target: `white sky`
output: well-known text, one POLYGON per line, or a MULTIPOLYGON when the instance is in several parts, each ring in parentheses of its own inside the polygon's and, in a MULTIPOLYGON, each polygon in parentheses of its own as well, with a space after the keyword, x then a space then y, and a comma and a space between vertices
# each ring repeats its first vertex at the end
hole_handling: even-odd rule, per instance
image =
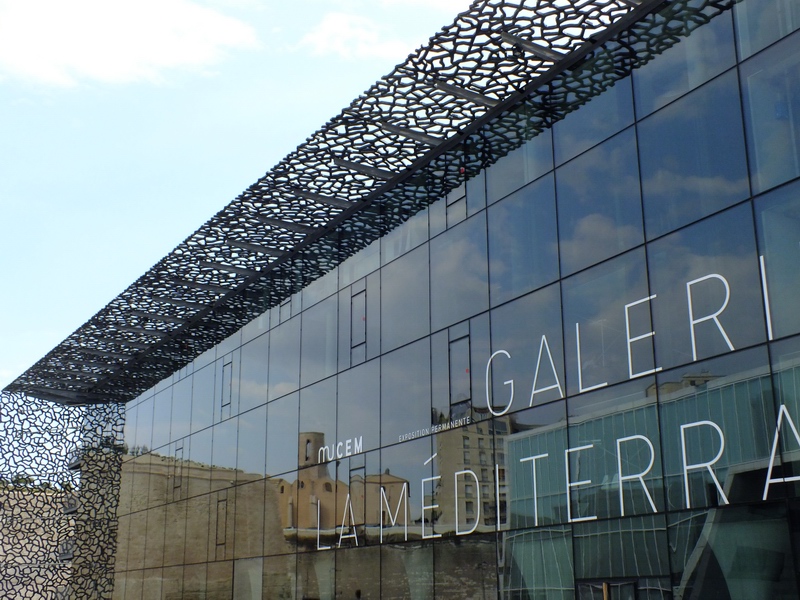
POLYGON ((470 0, 95 0, 0 0, 0 301, 0 388, 4 387, 74 331, 172 249, 368 87, 469 6, 470 0))

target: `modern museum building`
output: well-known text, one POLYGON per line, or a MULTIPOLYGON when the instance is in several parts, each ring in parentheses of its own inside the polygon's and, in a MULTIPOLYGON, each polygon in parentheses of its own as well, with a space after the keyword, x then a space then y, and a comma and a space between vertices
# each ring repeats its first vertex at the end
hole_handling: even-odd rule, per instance
POLYGON ((0 595, 11 598, 224 599, 454 598, 639 600, 800 599, 800 2, 795 0, 480 0, 333 119, 2 392, 0 428, 0 595))

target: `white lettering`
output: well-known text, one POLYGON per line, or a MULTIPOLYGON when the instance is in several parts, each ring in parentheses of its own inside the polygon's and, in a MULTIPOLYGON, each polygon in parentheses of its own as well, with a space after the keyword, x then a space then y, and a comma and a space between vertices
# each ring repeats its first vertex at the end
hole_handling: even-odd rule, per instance
POLYGON ((344 455, 341 450, 342 446, 343 446, 343 442, 338 442, 336 446, 336 455, 337 459, 340 459, 344 457, 344 455))
POLYGON ((353 453, 356 454, 363 452, 363 436, 359 436, 358 438, 354 438, 353 441, 353 447, 354 445, 353 453))
POLYGON ((486 368, 485 383, 487 403, 488 408, 491 413, 496 416, 501 416, 508 412, 513 402, 514 396, 514 381, 510 380, 504 381, 502 384, 510 386, 510 396, 505 409, 499 412, 495 412, 493 405, 491 387, 491 367, 493 359, 497 356, 502 354, 511 359, 511 355, 506 350, 498 350, 492 354, 487 362, 486 368))
POLYGON ((725 447, 725 440, 724 435, 720 427, 715 423, 711 421, 700 421, 681 425, 681 439, 683 471, 685 491, 686 509, 691 508, 689 481, 689 470, 706 469, 709 473, 725 505, 729 503, 720 483, 711 467, 714 464, 721 458, 725 447), (710 461, 692 464, 687 464, 687 453, 685 431, 691 428, 699 427, 701 426, 708 426, 713 428, 718 434, 720 441, 720 447, 716 456, 710 461))
POLYGON ((520 462, 531 462, 532 470, 533 497, 534 507, 534 526, 538 526, 538 504, 537 483, 536 464, 536 460, 549 457, 549 454, 545 453, 520 459, 520 462))
POLYGON ((800 481, 800 476, 772 478, 772 474, 778 446, 781 427, 785 418, 796 440, 800 445, 800 434, 785 405, 780 406, 772 447, 767 475, 762 499, 766 502, 769 492, 769 488, 772 483, 786 483, 796 481, 800 481))
MULTIPOLYGON (((579 522, 596 520, 598 516, 590 516, 573 518, 572 515, 570 490, 575 487, 591 484, 591 480, 571 481, 570 474, 570 454, 593 448, 593 444, 572 448, 565 449, 565 464, 566 480, 567 514, 568 522, 579 522)), ((577 467, 578 475, 580 475, 580 466, 577 467)), ((578 461, 581 459, 578 456, 578 461)))
MULTIPOLYGON (((437 481, 441 479, 440 475, 435 477, 425 478, 421 479, 422 488, 421 492, 422 496, 422 515, 421 522, 422 538, 425 539, 440 538, 441 534, 432 533, 430 536, 426 534, 425 524, 426 520, 425 514, 426 510, 432 510, 431 519, 431 528, 432 532, 435 519, 435 515, 433 513, 433 509, 438 508, 438 504, 425 505, 425 483, 437 481)), ((432 487, 431 499, 434 497, 433 490, 434 488, 432 487)))
POLYGON ((582 369, 581 352, 580 331, 579 323, 575 322, 576 336, 577 363, 579 392, 582 393, 605 387, 609 384, 605 382, 584 388, 583 385, 582 369))
POLYGON ((638 480, 648 500, 653 512, 657 512, 656 506, 644 480, 644 476, 649 473, 654 464, 655 456, 654 448, 652 443, 647 437, 640 435, 627 436, 616 440, 617 450, 618 473, 619 487, 619 498, 621 515, 625 517, 625 512, 623 492, 623 484, 625 481, 638 480), (650 452, 650 458, 648 466, 642 472, 635 474, 623 475, 622 458, 621 447, 623 443, 634 441, 635 440, 644 441, 648 447, 650 452))
POLYGON ((535 393, 538 393, 548 391, 554 389, 558 389, 561 398, 563 398, 564 394, 560 383, 552 355, 545 335, 543 335, 541 339, 532 389, 529 406, 533 405, 535 393), (555 379, 556 383, 541 389, 536 389, 541 364, 542 356, 545 349, 546 351, 550 366, 555 379))
POLYGON ((632 338, 631 336, 629 312, 631 307, 650 301, 657 297, 655 294, 650 296, 625 305, 625 313, 626 331, 628 358, 629 378, 631 379, 655 373, 662 370, 661 368, 655 368, 633 374, 633 364, 631 347, 633 342, 639 341, 650 337, 654 337, 655 331, 650 331, 632 338))
POLYGON ((341 525, 338 547, 341 548, 343 539, 353 538, 355 542, 355 546, 358 546, 358 540, 350 494, 348 492, 343 513, 342 526, 341 525), (348 511, 349 513, 350 525, 351 533, 346 535, 344 533, 348 516, 348 511))
MULTIPOLYGON (((388 500, 385 493, 385 489, 381 486, 381 510, 385 505, 391 526, 395 526, 397 522, 397 518, 400 512, 401 505, 405 506, 403 513, 404 539, 408 541, 408 513, 407 498, 408 492, 407 483, 404 481, 401 491, 401 496, 398 501, 397 508, 394 514, 392 515, 388 500)), ((381 519, 380 528, 380 542, 383 543, 383 519, 381 519)))
POLYGON ((480 488, 479 480, 476 474, 470 469, 454 472, 455 501, 455 521, 456 535, 465 535, 473 533, 476 530, 480 520, 481 503, 477 501, 477 512, 474 524, 471 529, 464 531, 460 531, 459 526, 459 514, 458 507, 459 503, 458 490, 458 477, 461 475, 471 475, 475 482, 475 490, 479 492, 480 488))
POLYGON ((697 360, 695 325, 709 320, 713 320, 724 339, 730 350, 733 351, 734 347, 717 317, 726 309, 730 298, 730 287, 727 281, 722 275, 716 274, 710 274, 703 277, 687 282, 686 287, 690 326, 693 360, 697 360), (725 289, 725 299, 721 307, 715 312, 709 315, 695 319, 694 314, 692 296, 692 286, 709 279, 716 279, 722 282, 725 289))
POLYGON ((767 280, 766 276, 765 259, 764 255, 760 255, 759 258, 760 270, 762 286, 762 292, 764 301, 766 322, 768 335, 768 340, 774 340, 773 335, 771 317, 771 310, 767 280))

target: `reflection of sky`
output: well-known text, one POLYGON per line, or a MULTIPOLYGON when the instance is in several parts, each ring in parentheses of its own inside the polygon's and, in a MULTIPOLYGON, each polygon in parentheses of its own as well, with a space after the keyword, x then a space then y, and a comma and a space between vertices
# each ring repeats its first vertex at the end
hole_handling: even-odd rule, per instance
POLYGON ((267 407, 267 474, 274 475, 293 470, 297 468, 298 449, 298 394, 294 393, 269 403, 267 407))
POLYGON ((725 207, 747 196, 749 191, 737 78, 735 71, 731 71, 642 121, 638 126, 646 228, 649 239, 725 207))
POLYGON ((634 71, 634 85, 636 93, 637 114, 640 118, 667 104, 679 96, 732 66, 735 60, 731 19, 728 13, 716 18, 696 30, 645 65, 634 71))
MULTIPOLYGON (((568 367, 567 381, 570 394, 578 393, 577 341, 575 323, 580 323, 582 384, 584 389, 605 382, 611 383, 628 379, 627 341, 624 305, 649 296, 644 251, 638 249, 567 279, 563 281, 564 329, 567 342, 566 360, 568 367)), ((653 355, 647 340, 638 343, 633 352, 646 357, 653 355)), ((648 333, 648 326, 632 322, 632 332, 648 333)), ((631 311, 631 315, 648 317, 646 305, 642 311, 631 311)))
POLYGON ((427 273, 429 267, 428 246, 425 245, 412 251, 387 265, 381 272, 381 347, 384 352, 427 334, 429 330, 429 289, 427 273))
POLYGON ((431 260, 430 268, 431 290, 431 325, 436 329, 455 323, 488 308, 488 275, 485 213, 482 212, 433 239, 430 244, 431 260))
MULTIPOLYGON (((667 367, 692 361, 686 282, 714 273, 722 275, 730 284, 730 298, 727 308, 718 318, 736 349, 765 339, 765 327, 750 205, 743 205, 657 241, 649 248, 650 272, 653 292, 659 295, 652 305, 656 335, 655 341, 659 367, 667 367)), ((716 312, 724 300, 724 286, 717 279, 699 283, 692 290, 692 295, 695 319, 716 312)), ((698 353, 700 357, 730 351, 712 320, 696 326, 698 353)))
POLYGON ((376 359, 347 371, 339 375, 338 400, 338 439, 343 440, 363 436, 363 449, 367 450, 378 447, 380 432, 380 361, 376 359))
POLYGON ((241 361, 239 382, 240 404, 240 410, 244 411, 267 402, 268 351, 269 347, 269 334, 265 334, 243 346, 241 350, 241 361))
POLYGON ((300 342, 300 318, 295 317, 273 329, 270 334, 269 387, 269 399, 277 398, 297 389, 299 384, 300 342))
POLYGON ((429 426, 431 422, 430 355, 429 342, 427 338, 383 356, 381 360, 381 440, 384 445, 399 442, 399 436, 429 426))

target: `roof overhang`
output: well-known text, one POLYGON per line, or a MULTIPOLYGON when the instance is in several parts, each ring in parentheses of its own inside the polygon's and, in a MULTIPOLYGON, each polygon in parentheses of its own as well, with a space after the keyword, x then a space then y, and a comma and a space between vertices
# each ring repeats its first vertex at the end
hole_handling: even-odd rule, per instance
POLYGON ((733 4, 736 0, 586 0, 541 0, 534 2, 479 0, 377 83, 211 219, 5 389, 71 405, 129 401, 314 280, 581 105, 733 4))

